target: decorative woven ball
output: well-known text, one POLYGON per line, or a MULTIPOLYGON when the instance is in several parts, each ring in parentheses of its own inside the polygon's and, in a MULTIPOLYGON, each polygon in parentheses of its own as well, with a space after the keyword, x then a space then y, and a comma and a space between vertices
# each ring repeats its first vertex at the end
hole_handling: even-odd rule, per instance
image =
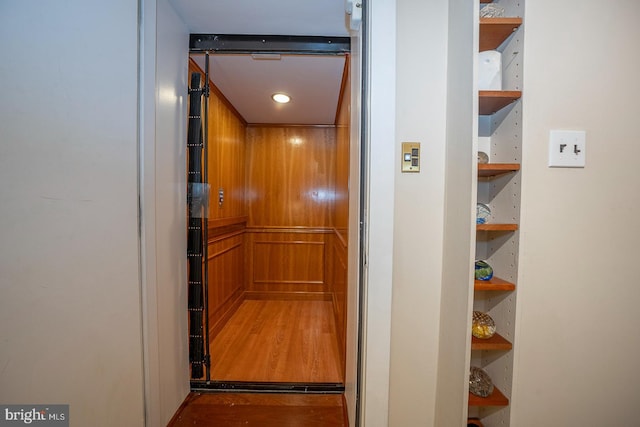
POLYGON ((484 398, 490 396, 494 389, 494 386, 491 379, 487 373, 480 368, 471 366, 470 370, 469 385, 469 391, 473 394, 484 398))
POLYGON ((477 338, 482 339, 489 339, 495 334, 496 330, 496 326, 494 321, 488 314, 478 311, 473 311, 472 326, 472 335, 477 338))
POLYGON ((486 281, 490 280, 493 276, 493 270, 491 266, 486 262, 482 260, 475 261, 475 279, 477 280, 486 281))

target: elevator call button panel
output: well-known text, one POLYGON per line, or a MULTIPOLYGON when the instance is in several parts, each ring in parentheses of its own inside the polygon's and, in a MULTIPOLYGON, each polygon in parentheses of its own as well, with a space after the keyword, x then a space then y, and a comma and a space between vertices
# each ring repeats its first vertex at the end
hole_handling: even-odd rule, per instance
POLYGON ((416 142, 402 142, 402 172, 420 172, 420 143, 416 142))

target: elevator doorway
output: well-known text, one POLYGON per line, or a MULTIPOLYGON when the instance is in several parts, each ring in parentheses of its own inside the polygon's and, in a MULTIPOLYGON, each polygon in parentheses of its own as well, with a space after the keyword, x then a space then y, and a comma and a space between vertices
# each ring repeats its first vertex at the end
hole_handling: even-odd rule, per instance
POLYGON ((206 299, 206 350, 210 363, 201 378, 192 377, 192 384, 209 388, 251 388, 266 389, 293 388, 339 390, 344 387, 345 376, 348 264, 351 95, 349 55, 216 54, 191 56, 189 71, 209 75, 211 91, 206 103, 206 139, 207 178, 211 191, 207 229, 207 258, 208 280, 206 299), (261 114, 258 105, 277 91, 289 92, 293 101, 288 105, 277 105, 269 98, 261 114), (315 96, 305 102, 292 83, 315 85, 315 96), (318 70, 324 68, 331 78, 305 80, 306 74, 297 67, 318 70), (272 87, 252 84, 266 74, 282 77, 272 87), (332 103, 318 100, 320 95, 334 99, 332 103), (330 114, 320 112, 330 104, 330 114), (288 107, 294 114, 285 114, 288 107), (251 74, 253 66, 258 74, 251 74))

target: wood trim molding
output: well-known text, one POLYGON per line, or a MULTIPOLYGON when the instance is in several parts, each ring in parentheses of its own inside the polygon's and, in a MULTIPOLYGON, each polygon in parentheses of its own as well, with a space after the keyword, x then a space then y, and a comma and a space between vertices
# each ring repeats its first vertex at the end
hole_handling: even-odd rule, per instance
POLYGON ((209 220, 207 224, 208 238, 208 245, 240 234, 244 234, 246 226, 247 216, 237 217, 209 220))
POLYGON ((326 283, 322 280, 286 280, 274 279, 264 280, 254 279, 253 282, 255 284, 265 285, 276 284, 295 284, 316 285, 323 285, 326 283))
POLYGON ((211 324, 209 330, 210 336, 210 343, 217 336, 240 306, 244 300, 244 293, 242 289, 238 289, 222 303, 217 311, 222 311, 222 314, 216 322, 212 326, 211 324), (225 305, 228 308, 224 309, 225 305))
MULTIPOLYGON (((212 254, 208 254, 207 260, 211 260, 215 258, 231 251, 234 249, 244 246, 242 242, 238 243, 236 243, 236 244, 217 252, 212 254)), ((242 234, 242 232, 241 232, 233 235, 242 234)), ((233 236, 228 236, 231 237, 233 236)), ((222 240, 224 239, 219 239, 222 240)))
POLYGON ((210 88, 211 92, 215 93, 223 104, 234 114, 242 124, 245 128, 248 124, 246 120, 237 110, 231 103, 219 88, 210 80, 210 88))
POLYGON ((345 63, 344 65, 339 95, 334 122, 334 124, 338 125, 339 117, 341 112, 344 95, 347 88, 347 84, 349 83, 349 70, 350 56, 348 53, 345 57, 345 63))
POLYGON ((258 227, 260 226, 251 226, 244 229, 249 233, 291 233, 314 234, 329 234, 333 233, 333 229, 329 228, 321 227, 290 227, 268 226, 258 227))
POLYGON ((334 235, 337 239, 342 245, 342 246, 346 248, 348 245, 347 241, 345 239, 341 233, 335 228, 333 229, 334 235))
POLYGON ((335 124, 286 124, 264 123, 248 123, 246 127, 251 127, 282 128, 336 128, 335 124))
POLYGON ((245 234, 245 229, 239 230, 232 230, 224 232, 218 233, 213 233, 209 230, 210 235, 208 239, 208 243, 209 245, 240 235, 245 234))
POLYGON ((254 291, 244 291, 244 299, 251 300, 303 300, 307 301, 311 300, 318 301, 332 301, 332 295, 328 292, 296 292, 276 291, 272 292, 254 291))
POLYGON ((215 219, 209 219, 208 224, 209 228, 218 228, 233 225, 245 223, 248 221, 248 216, 240 216, 238 217, 234 217, 215 219))
POLYGON ((322 241, 303 241, 305 240, 300 241, 278 240, 265 240, 263 241, 256 241, 252 243, 255 245, 261 245, 265 244, 270 245, 311 245, 324 246, 326 242, 322 241))

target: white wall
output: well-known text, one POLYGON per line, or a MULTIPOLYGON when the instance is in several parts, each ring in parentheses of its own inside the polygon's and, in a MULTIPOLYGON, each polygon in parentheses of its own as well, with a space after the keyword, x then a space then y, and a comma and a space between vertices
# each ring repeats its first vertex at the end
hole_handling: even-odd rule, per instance
POLYGON ((145 275, 144 279, 145 315, 145 356, 147 404, 147 426, 165 426, 189 392, 187 309, 186 235, 186 115, 187 97, 188 31, 167 0, 145 1, 144 26, 145 30, 143 95, 144 133, 142 176, 145 275))
POLYGON ((445 210, 443 252, 443 267, 438 366, 437 370, 436 413, 434 426, 461 426, 466 420, 466 397, 468 389, 468 372, 466 368, 470 363, 470 351, 469 329, 473 296, 472 287, 473 276, 471 259, 475 257, 475 216, 471 207, 475 205, 474 178, 477 171, 474 141, 477 141, 478 129, 477 123, 478 103, 475 80, 476 43, 478 32, 477 21, 478 7, 468 2, 451 1, 449 5, 447 103, 447 137, 445 183, 445 210))
POLYGON ((144 422, 140 292, 138 262, 137 167, 137 3, 129 1, 90 2, 75 0, 52 2, 18 0, 0 3, 0 183, 0 400, 4 403, 70 403, 71 426, 140 426, 144 422))
POLYGON ((395 103, 395 0, 383 2, 368 2, 366 7, 369 13, 367 65, 368 81, 368 115, 367 179, 366 212, 368 235, 366 254, 367 264, 364 274, 365 285, 364 294, 364 343, 363 356, 361 424, 368 427, 383 427, 388 425, 391 301, 393 264, 392 259, 394 223, 393 218, 394 171, 395 103))
POLYGON ((434 421, 443 256, 444 188, 446 123, 448 8, 448 2, 433 1, 397 0, 396 81, 395 140, 391 140, 395 175, 395 189, 393 256, 393 291, 391 337, 391 365, 389 415, 389 426, 432 425, 434 421), (401 174, 400 169, 400 150, 402 141, 421 142, 421 172, 401 174))
POLYGON ((186 203, 186 133, 188 62, 188 49, 189 33, 167 0, 158 1, 158 33, 157 60, 158 82, 157 86, 156 179, 156 210, 157 216, 156 233, 158 256, 158 306, 159 310, 158 323, 160 334, 161 407, 164 416, 163 427, 189 392, 188 333, 187 316, 186 221, 185 209, 186 203))
POLYGON ((521 246, 515 351, 515 381, 513 393, 512 425, 520 427, 545 425, 570 426, 629 426, 638 424, 637 408, 640 401, 640 341, 639 278, 637 266, 640 258, 640 192, 637 187, 640 182, 638 127, 640 88, 640 27, 636 24, 640 13, 640 2, 629 0, 608 4, 597 1, 562 1, 539 0, 526 2, 523 102, 523 138, 521 246), (586 169, 550 169, 546 167, 549 129, 581 129, 587 132, 586 169))

